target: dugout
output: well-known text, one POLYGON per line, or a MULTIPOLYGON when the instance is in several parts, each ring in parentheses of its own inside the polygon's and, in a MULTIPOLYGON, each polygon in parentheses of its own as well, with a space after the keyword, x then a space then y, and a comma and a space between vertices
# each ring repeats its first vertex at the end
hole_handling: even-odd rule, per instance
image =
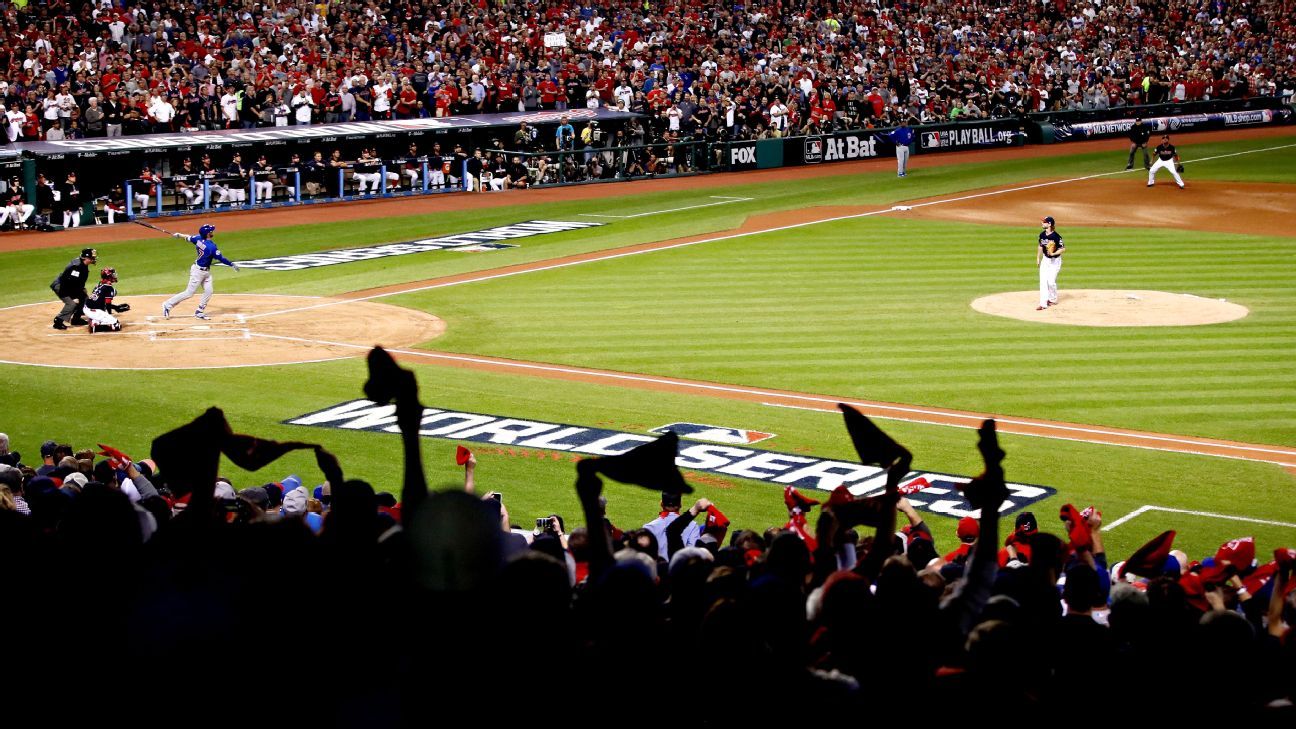
POLYGON ((562 115, 568 115, 576 130, 593 120, 614 131, 637 114, 612 110, 583 108, 564 111, 522 112, 468 116, 189 132, 118 137, 16 143, 10 148, 31 163, 29 169, 61 182, 71 169, 76 169, 83 200, 91 201, 110 194, 127 180, 138 178, 145 165, 166 179, 180 169, 182 158, 192 157, 197 164, 208 153, 217 169, 228 165, 234 153, 239 152, 246 167, 264 153, 272 166, 284 169, 295 152, 307 160, 319 149, 327 160, 334 148, 340 150, 344 159, 354 160, 362 149, 373 148, 382 159, 405 156, 412 141, 423 155, 439 142, 444 153, 451 154, 457 143, 470 153, 475 148, 504 148, 514 148, 513 136, 523 121, 537 128, 537 143, 550 148, 562 115))

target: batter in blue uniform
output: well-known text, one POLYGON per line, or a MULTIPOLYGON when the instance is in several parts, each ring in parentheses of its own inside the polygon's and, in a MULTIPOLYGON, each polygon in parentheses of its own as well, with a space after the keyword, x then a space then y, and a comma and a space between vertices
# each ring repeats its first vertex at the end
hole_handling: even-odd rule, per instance
POLYGON ((197 235, 187 236, 180 233, 172 234, 176 238, 187 241, 195 247, 197 255, 195 263, 191 266, 188 287, 165 302, 163 306, 163 318, 170 318, 171 309, 179 303, 193 296, 200 285, 204 291, 194 316, 199 319, 211 319, 204 312, 213 294, 213 284, 211 269, 215 261, 228 266, 238 271, 239 267, 222 255, 212 238, 216 227, 212 223, 201 226, 197 235))

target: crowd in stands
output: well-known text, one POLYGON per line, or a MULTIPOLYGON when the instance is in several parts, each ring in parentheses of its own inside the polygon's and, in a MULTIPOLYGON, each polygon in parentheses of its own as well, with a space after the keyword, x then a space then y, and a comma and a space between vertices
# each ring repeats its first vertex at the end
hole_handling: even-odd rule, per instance
POLYGON ((1103 547, 1100 510, 1062 506, 1057 520, 1018 512, 1011 528, 1001 525, 1000 506, 1007 494, 993 420, 982 424, 979 447, 986 469, 963 490, 978 515, 959 520, 954 536, 931 529, 900 493, 913 456, 856 411, 842 406, 860 461, 888 469, 886 492, 857 499, 843 487, 819 498, 785 488, 786 524, 734 524, 709 499, 695 499, 674 462, 678 440, 671 434, 622 455, 578 461, 575 480, 584 526, 572 528, 556 513, 518 530, 507 509, 512 484, 479 485, 473 454, 460 448, 463 486, 428 490, 419 431, 423 413, 414 376, 374 349, 364 393, 376 402, 393 402, 404 462, 389 477, 403 483, 399 498, 344 475, 341 463, 321 446, 235 435, 217 408, 153 441, 150 458, 135 458, 109 445, 84 451, 46 441, 35 458, 21 454, 0 434, 0 542, 9 556, 8 712, 34 711, 48 723, 86 714, 97 720, 129 716, 132 724, 230 725, 231 721, 377 726, 555 721, 591 724, 742 726, 853 716, 911 721, 970 716, 1053 717, 1058 721, 1177 720, 1226 710, 1232 723, 1292 714, 1296 688, 1296 550, 1276 549, 1271 560, 1250 538, 1234 539, 1199 561, 1176 549, 1168 531, 1116 564, 1103 547), (300 477, 241 488, 218 470, 222 456, 252 472, 297 449, 313 449, 324 483, 312 490, 300 477), (641 526, 612 525, 606 505, 631 486, 661 491, 661 512, 641 526))
POLYGON ((603 107, 645 113, 651 127, 687 139, 737 139, 917 122, 1010 116, 1036 111, 1292 93, 1294 24, 1289 3, 1195 0, 935 2, 764 0, 738 6, 713 0, 674 2, 614 0, 393 0, 186 2, 175 0, 35 0, 8 5, 2 21, 0 96, 8 139, 17 141, 473 114, 502 111, 603 107))

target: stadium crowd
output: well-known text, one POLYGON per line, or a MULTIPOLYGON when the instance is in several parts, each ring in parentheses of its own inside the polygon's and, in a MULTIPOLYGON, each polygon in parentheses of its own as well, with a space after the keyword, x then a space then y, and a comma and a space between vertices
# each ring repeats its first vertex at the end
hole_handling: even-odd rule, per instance
POLYGON ((423 469, 418 384, 382 350, 372 351, 365 394, 377 402, 394 402, 404 462, 390 477, 403 482, 400 499, 344 475, 340 462, 320 446, 235 435, 217 408, 154 440, 149 459, 134 458, 108 445, 82 453, 49 441, 27 459, 0 434, 0 541, 9 556, 9 711, 35 710, 46 721, 129 716, 133 726, 178 722, 229 726, 230 721, 385 726, 455 720, 466 713, 487 724, 540 719, 659 726, 666 716, 704 726, 738 726, 852 715, 913 721, 987 711, 1006 716, 1156 717, 1166 721, 1226 709, 1232 722, 1292 714, 1296 685, 1296 592, 1292 591, 1296 549, 1275 549, 1271 561, 1249 537, 1233 540, 1199 561, 1173 548, 1174 531, 1160 535, 1119 563, 1110 564, 1102 540, 1100 510, 1063 506, 1056 521, 1019 511, 1011 528, 1001 524, 1000 506, 1007 494, 993 421, 982 424, 979 446, 986 470, 963 489, 980 516, 960 519, 955 536, 932 531, 899 488, 913 456, 857 412, 843 406, 847 429, 862 462, 888 468, 888 487, 882 495, 856 499, 842 487, 818 500, 790 487, 783 492, 788 521, 757 530, 730 523, 716 503, 684 497, 691 490, 674 463, 677 441, 672 434, 625 454, 577 462, 576 490, 585 526, 570 529, 557 513, 536 519, 536 529, 513 529, 507 506, 510 485, 481 489, 471 453, 460 450, 464 485, 431 492, 423 469), (295 449, 313 449, 325 482, 311 491, 299 477, 239 489, 218 471, 222 454, 244 469, 257 470, 295 449), (619 529, 605 515, 619 488, 606 480, 661 491, 661 511, 642 527, 619 529))
POLYGON ((992 3, 767 0, 736 6, 712 0, 669 2, 354 0, 209 3, 172 0, 51 0, 10 4, 3 16, 0 89, 7 138, 17 141, 191 130, 478 114, 499 111, 604 107, 640 112, 681 138, 737 139, 914 122, 1018 115, 1035 111, 1292 93, 1294 25, 1288 3, 1217 0, 1135 0, 1123 3, 1008 0, 992 3))

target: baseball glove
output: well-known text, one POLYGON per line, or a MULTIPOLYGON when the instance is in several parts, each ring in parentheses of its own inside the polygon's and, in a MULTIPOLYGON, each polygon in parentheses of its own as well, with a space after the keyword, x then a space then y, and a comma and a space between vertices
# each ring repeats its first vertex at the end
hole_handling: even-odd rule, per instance
POLYGON ((1046 244, 1045 249, 1048 255, 1051 256, 1057 255, 1056 254, 1057 247, 1055 242, 1050 242, 1046 244))
POLYGON ((1176 163, 1175 168, 1177 173, 1183 173, 1184 171, 1184 165, 1181 163, 1176 163))
POLYGON ((131 310, 131 305, 128 303, 124 303, 116 306, 115 307, 118 312, 127 312, 131 310))

